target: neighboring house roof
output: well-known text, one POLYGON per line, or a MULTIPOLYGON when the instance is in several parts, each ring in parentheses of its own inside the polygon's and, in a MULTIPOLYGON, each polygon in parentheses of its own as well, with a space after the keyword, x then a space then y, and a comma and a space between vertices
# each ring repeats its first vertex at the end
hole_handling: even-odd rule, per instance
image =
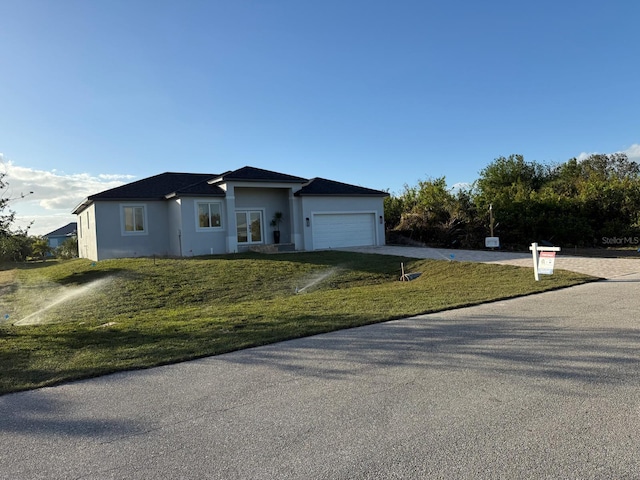
POLYGON ((52 237, 74 236, 77 232, 77 222, 72 222, 51 232, 43 236, 47 238, 52 237))
POLYGON ((305 178, 299 177, 266 170, 248 166, 246 166, 234 171, 227 172, 210 181, 210 183, 223 183, 229 181, 242 181, 265 182, 294 183, 303 183, 309 181, 305 178))
POLYGON ((309 181, 298 191, 293 195, 300 196, 310 195, 347 196, 386 196, 390 195, 386 192, 353 185, 320 178, 314 178, 309 181))

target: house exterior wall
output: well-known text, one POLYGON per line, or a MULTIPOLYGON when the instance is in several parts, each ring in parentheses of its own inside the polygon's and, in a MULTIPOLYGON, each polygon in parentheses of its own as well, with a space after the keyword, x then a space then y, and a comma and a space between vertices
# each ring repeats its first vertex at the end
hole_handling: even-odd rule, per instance
POLYGON ((128 202, 108 201, 110 202, 95 202, 96 212, 100 219, 96 234, 98 239, 95 255, 87 257, 95 260, 156 255, 161 256, 169 255, 168 224, 168 208, 167 203, 162 201, 128 202), (122 212, 124 206, 143 206, 145 210, 145 232, 130 234, 123 233, 123 223, 122 212))
POLYGON ((96 204, 92 204, 80 212, 78 215, 77 227, 78 243, 78 254, 80 258, 87 258, 93 260, 98 260, 97 243, 97 223, 95 220, 99 211, 96 204))
POLYGON ((292 232, 291 241, 294 245, 294 250, 303 250, 304 248, 303 238, 304 228, 304 222, 301 214, 302 208, 302 200, 294 195, 295 191, 293 189, 288 192, 288 201, 290 216, 289 224, 292 232))
POLYGON ((167 204, 168 230, 169 255, 174 256, 182 256, 182 199, 175 199, 169 200, 167 204))
POLYGON ((283 218, 279 227, 281 234, 280 243, 292 243, 292 216, 289 201, 289 193, 291 189, 277 188, 257 188, 235 187, 235 210, 249 209, 262 210, 264 214, 264 244, 270 244, 274 243, 273 232, 274 228, 270 226, 271 220, 276 212, 282 212, 283 218))
POLYGON ((385 245, 384 218, 383 197, 344 197, 336 196, 332 197, 326 196, 304 196, 299 198, 301 199, 301 207, 299 220, 302 231, 302 244, 304 250, 313 250, 313 215, 320 213, 374 213, 376 220, 375 224, 376 228, 376 245, 385 245), (310 218, 310 223, 307 227, 306 218, 310 218), (382 223, 378 220, 381 215, 383 219, 382 223))
POLYGON ((67 238, 71 238, 66 236, 51 236, 47 237, 47 239, 49 247, 50 247, 54 249, 61 245, 67 238))
MULTIPOLYGON (((226 243, 226 239, 228 227, 228 220, 226 210, 225 199, 218 197, 188 197, 180 199, 181 229, 181 256, 194 256, 227 253, 226 243), (205 229, 199 228, 198 219, 197 206, 198 202, 219 203, 221 208, 221 228, 205 229)), ((169 234, 172 237, 176 237, 177 231, 173 226, 169 234)))
POLYGON ((223 205, 223 209, 226 220, 226 237, 225 244, 226 252, 231 253, 236 253, 238 250, 237 238, 236 231, 237 227, 235 213, 235 190, 233 185, 225 184, 219 185, 225 192, 225 201, 223 205))

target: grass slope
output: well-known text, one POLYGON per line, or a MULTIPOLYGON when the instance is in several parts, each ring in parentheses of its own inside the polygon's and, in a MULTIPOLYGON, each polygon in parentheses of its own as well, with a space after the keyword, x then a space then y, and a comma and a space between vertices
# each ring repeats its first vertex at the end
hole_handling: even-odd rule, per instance
POLYGON ((80 260, 23 265, 0 272, 0 316, 7 319, 0 326, 0 394, 129 369, 150 367, 305 336, 408 316, 517 296, 583 283, 593 279, 576 273, 560 271, 536 283, 529 268, 337 252, 314 252, 276 255, 243 254, 231 256, 178 259, 126 259, 95 262, 80 260), (407 272, 423 272, 422 276, 412 282, 398 282, 401 261, 407 272), (23 320, 34 325, 13 325, 23 320))

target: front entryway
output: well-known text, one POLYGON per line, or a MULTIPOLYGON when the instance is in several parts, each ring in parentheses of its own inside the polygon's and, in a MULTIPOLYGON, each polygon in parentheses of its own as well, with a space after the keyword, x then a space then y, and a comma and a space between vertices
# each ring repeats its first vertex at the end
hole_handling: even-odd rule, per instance
POLYGON ((239 245, 259 244, 264 243, 263 214, 262 210, 244 210, 242 211, 236 211, 237 237, 237 241, 239 245))

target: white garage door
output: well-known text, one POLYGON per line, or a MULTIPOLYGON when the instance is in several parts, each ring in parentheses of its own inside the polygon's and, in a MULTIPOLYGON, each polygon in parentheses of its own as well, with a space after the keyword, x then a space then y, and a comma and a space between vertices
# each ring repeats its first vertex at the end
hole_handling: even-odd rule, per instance
POLYGON ((372 213, 343 213, 339 214, 313 214, 313 249, 323 249, 356 246, 366 246, 375 245, 375 215, 372 213))

